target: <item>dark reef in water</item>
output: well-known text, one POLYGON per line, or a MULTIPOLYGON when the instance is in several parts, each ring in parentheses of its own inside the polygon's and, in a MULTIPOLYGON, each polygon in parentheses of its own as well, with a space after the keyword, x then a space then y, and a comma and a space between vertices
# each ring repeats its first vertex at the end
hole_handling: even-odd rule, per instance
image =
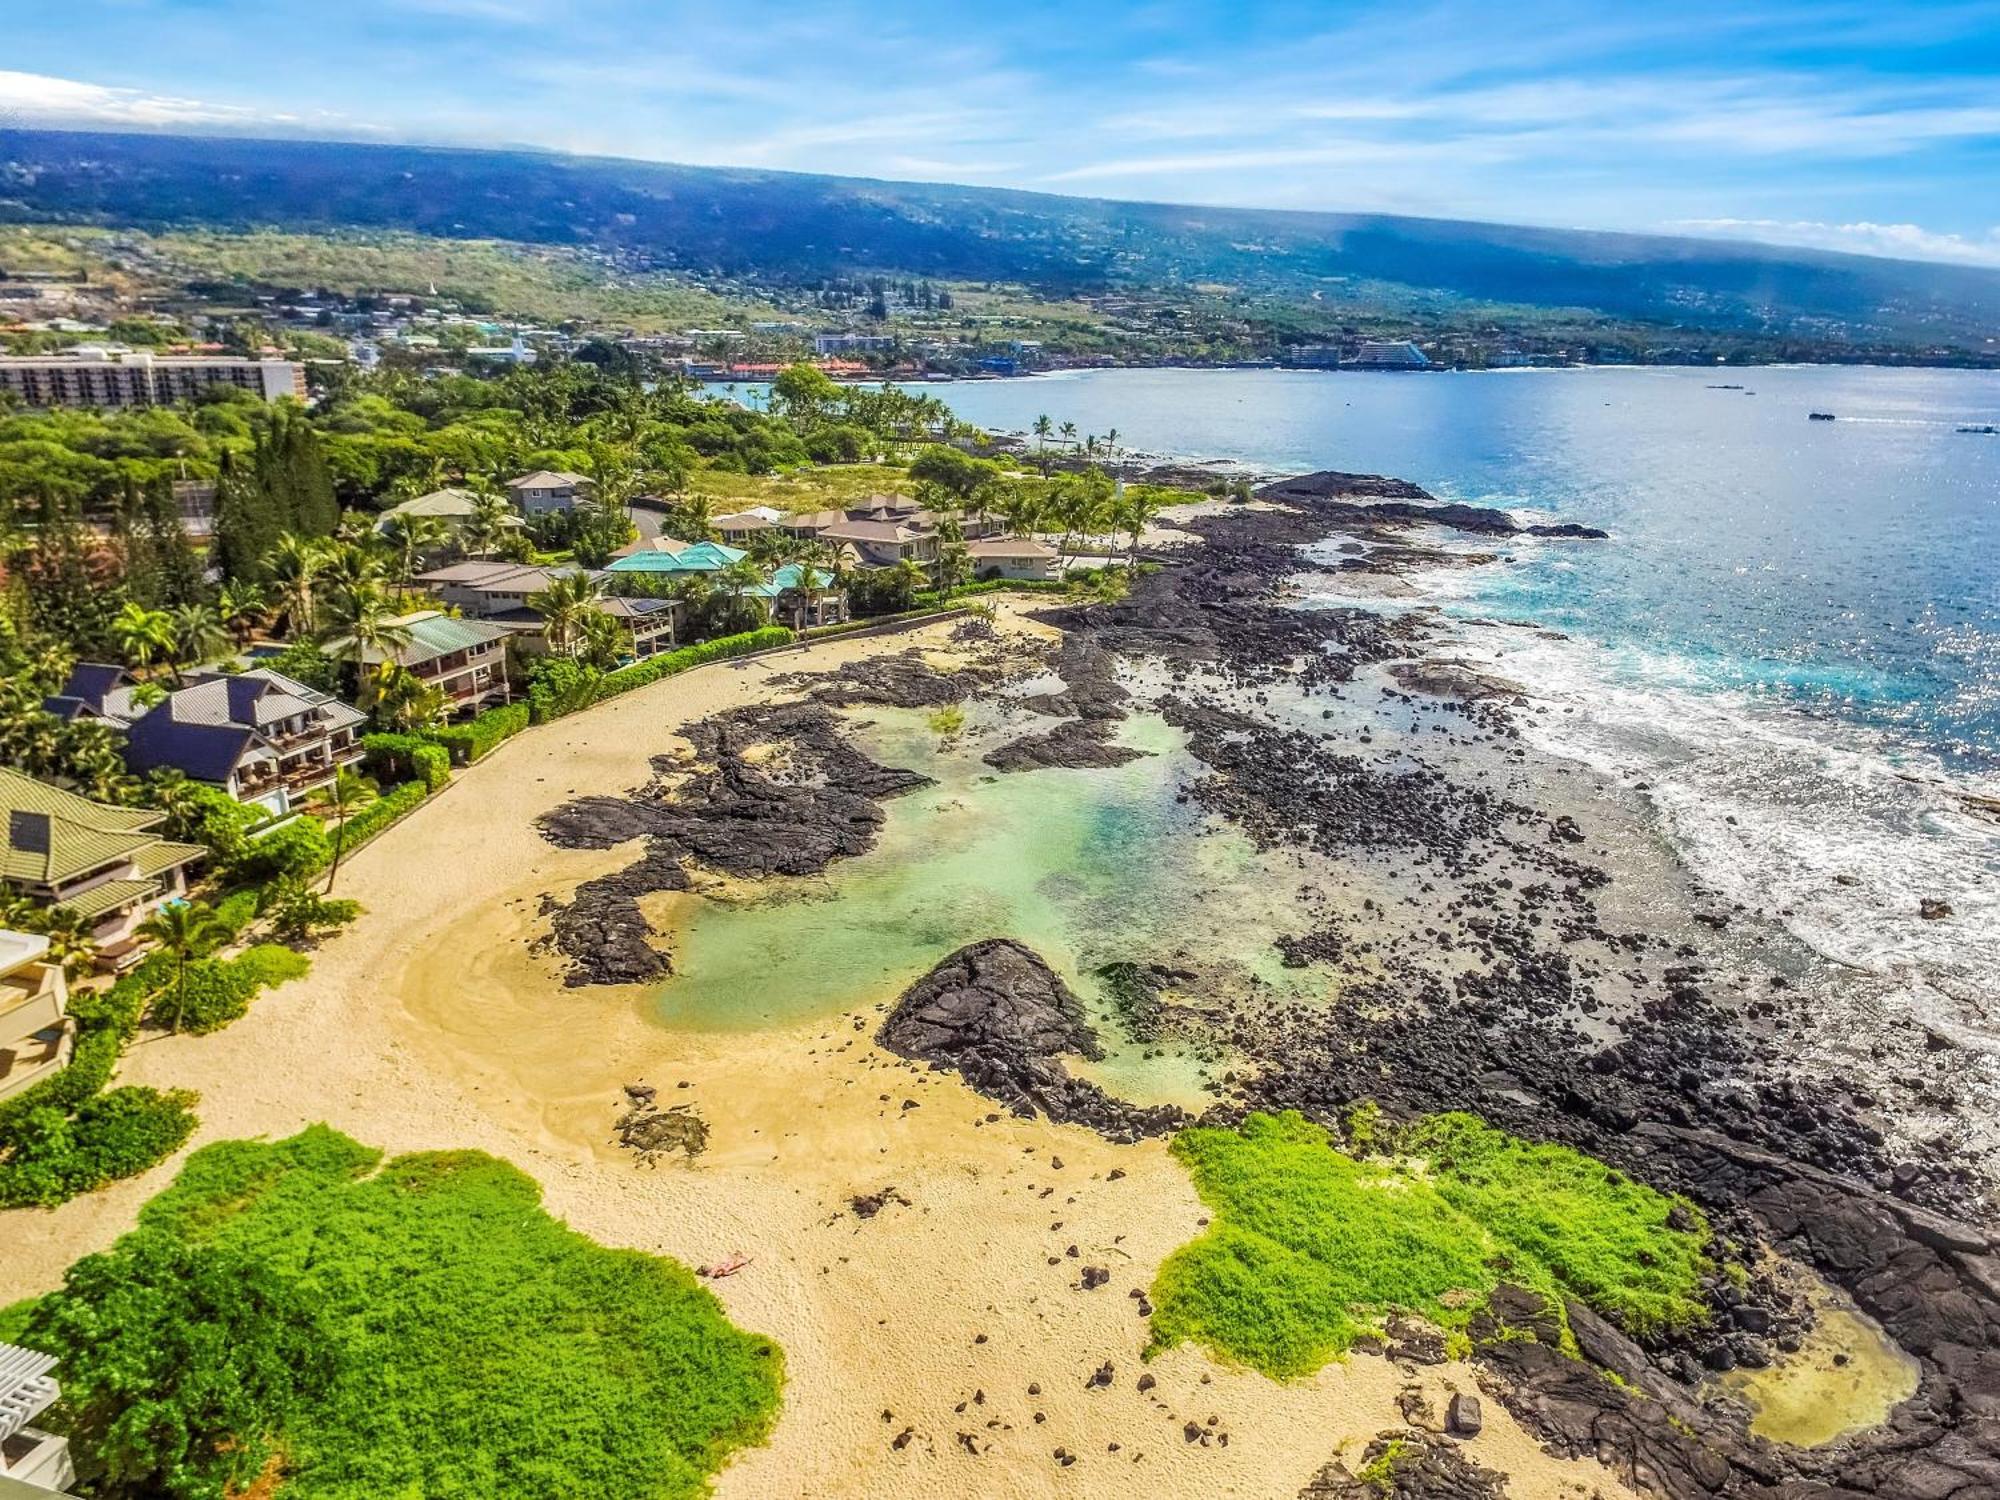
POLYGON ((1025 1117, 1040 1113, 1054 1121, 1083 1124, 1114 1140, 1127 1141, 1177 1130, 1189 1121, 1184 1112, 1171 1106, 1137 1106, 1115 1098, 1093 1083, 1072 1076, 1060 1060, 1065 1054, 1097 1059, 1102 1053, 1078 998, 1038 955, 1013 939, 993 938, 968 945, 947 956, 903 994, 878 1032, 879 1043, 897 1055, 958 1072, 973 1089, 1025 1117))
POLYGON ((832 711, 816 703, 741 707, 696 723, 686 729, 698 766, 681 781, 681 766, 671 757, 654 758, 655 780, 623 797, 586 797, 558 808, 541 819, 542 832, 550 842, 567 849, 609 849, 639 837, 647 841, 643 857, 623 870, 582 883, 567 904, 545 899, 554 945, 569 961, 568 985, 643 982, 672 972, 670 958, 653 945, 651 927, 636 903, 645 894, 688 888, 690 863, 736 877, 816 874, 838 858, 859 854, 873 845, 883 818, 879 801, 930 783, 920 774, 880 765, 853 747, 841 732, 832 711))
MULTIPOLYGON (((1187 523, 1206 545, 1138 583, 1120 603, 1051 611, 1048 617, 1109 653, 1164 665, 1176 686, 1159 705, 1207 769, 1185 792, 1266 848, 1299 848, 1342 859, 1391 859, 1422 897, 1419 916, 1395 922, 1387 910, 1332 916, 1279 944, 1287 964, 1329 963, 1347 974, 1335 1005, 1245 1005, 1225 1025, 1225 1039, 1249 1061, 1230 1108, 1294 1108, 1330 1124, 1364 1098, 1401 1117, 1466 1108, 1526 1137, 1568 1143, 1704 1207, 1739 1275, 1711 1280, 1712 1322, 1642 1344, 1578 1307, 1568 1310, 1587 1364, 1537 1342, 1498 1338, 1479 1349, 1497 1397, 1555 1451, 1598 1457, 1635 1488, 1684 1500, 1719 1495, 1765 1500, 1874 1496, 1887 1500, 1969 1500, 2000 1496, 2000 1248, 1973 1222, 1976 1182, 1942 1141, 1920 1159, 1898 1159, 1873 1115, 1880 1103, 1849 1080, 1801 1075, 1784 1030, 1812 1023, 1783 1009, 1781 989, 1722 996, 1696 949, 1656 933, 1677 925, 1666 911, 1652 933, 1608 930, 1596 908, 1611 875, 1586 857, 1587 830, 1529 804, 1527 791, 1461 779, 1417 737, 1376 749, 1267 724, 1241 702, 1278 679, 1309 692, 1336 690, 1369 663, 1399 662, 1398 680, 1444 699, 1404 699, 1445 740, 1520 759, 1505 706, 1481 684, 1446 683, 1421 665, 1425 623, 1356 610, 1300 610, 1285 599, 1287 581, 1312 567, 1298 546, 1417 521, 1501 536, 1524 530, 1503 513, 1443 505, 1400 481, 1325 473, 1264 488, 1275 509, 1240 507, 1187 523), (1801 1452, 1749 1437, 1739 1416, 1698 1399, 1694 1389, 1713 1370, 1768 1363, 1795 1342, 1802 1310, 1755 1262, 1763 1242, 1843 1288, 1923 1369, 1920 1389, 1883 1428, 1801 1452), (1219 671, 1238 687, 1234 704, 1199 689, 1219 671)), ((1540 535, 1602 536, 1579 527, 1540 535)))

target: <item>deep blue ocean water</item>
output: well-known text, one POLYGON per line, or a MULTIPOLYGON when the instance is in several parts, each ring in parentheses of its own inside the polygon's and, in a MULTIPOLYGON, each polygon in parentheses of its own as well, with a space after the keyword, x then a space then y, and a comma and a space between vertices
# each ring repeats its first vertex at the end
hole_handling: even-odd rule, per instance
MULTIPOLYGON (((1437 649, 1481 661, 1530 690, 1524 730, 1547 749, 1593 766, 1647 798, 1689 870, 1722 897, 1769 916, 1836 965, 1872 976, 1868 1004, 1906 1011, 2000 1056, 2000 818, 1967 795, 2000 796, 2000 438, 1956 429, 2000 422, 2000 373, 1769 367, 1745 371, 1622 369, 1414 375, 1256 371, 1120 370, 924 387, 988 430, 1027 430, 1039 414, 1154 455, 1230 460, 1277 472, 1333 468, 1407 477, 1440 496, 1605 527, 1608 543, 1513 540, 1496 563, 1425 571, 1380 608, 1440 607, 1454 635, 1437 649), (1923 920, 1921 897, 1948 902, 1949 919, 1923 920)), ((1829 1010, 1829 1037, 1881 1035, 1876 1023, 1829 1010)), ((1492 551, 1491 541, 1437 534, 1446 548, 1492 551)))
POLYGON ((1896 743, 1970 770, 2000 769, 2000 438, 1955 429, 2000 422, 2000 373, 1810 367, 1742 370, 1625 369, 1417 375, 1264 371, 1118 370, 923 387, 984 428, 1026 430, 1041 413, 1100 437, 1116 428, 1120 446, 1186 457, 1231 459, 1274 470, 1341 468, 1410 478, 1439 495, 1605 526, 1615 537, 1610 546, 1542 548, 1455 591, 1452 605, 1534 620, 1591 640, 1604 651, 1603 668, 1632 682, 1747 696, 1890 731, 1896 743), (1810 411, 1834 412, 1835 422, 1808 421, 1810 411))

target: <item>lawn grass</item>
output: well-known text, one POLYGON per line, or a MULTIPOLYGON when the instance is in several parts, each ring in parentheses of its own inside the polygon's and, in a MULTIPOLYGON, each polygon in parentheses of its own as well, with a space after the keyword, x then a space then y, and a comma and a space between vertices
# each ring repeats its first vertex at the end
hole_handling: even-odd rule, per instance
POLYGON ((1391 1157, 1360 1159, 1339 1149, 1324 1129, 1291 1112, 1252 1115, 1237 1129, 1191 1128, 1172 1145, 1214 1218, 1205 1234, 1168 1257, 1154 1286, 1153 1350, 1193 1340, 1221 1357, 1283 1379, 1305 1376, 1341 1355, 1392 1311, 1412 1312, 1451 1332, 1465 1329, 1502 1279, 1538 1292, 1559 1312, 1564 1296, 1575 1297, 1637 1332, 1686 1323, 1702 1315, 1698 1289, 1708 1231, 1690 1209, 1685 1231, 1668 1225, 1676 1203, 1564 1147, 1528 1145, 1467 1115, 1434 1116, 1406 1133, 1391 1157))
POLYGON ((281 1493, 299 1500, 371 1500, 392 1495, 462 1500, 508 1495, 677 1499, 707 1493, 708 1479, 737 1447, 763 1440, 778 1408, 783 1360, 775 1344, 731 1326, 712 1295, 673 1260, 600 1246, 542 1210, 538 1185, 513 1167, 478 1152, 417 1153, 382 1164, 380 1154, 322 1125, 280 1142, 223 1142, 193 1154, 174 1184, 143 1208, 140 1227, 248 1255, 275 1268, 322 1312, 333 1348, 333 1380, 277 1438, 288 1463, 281 1493))

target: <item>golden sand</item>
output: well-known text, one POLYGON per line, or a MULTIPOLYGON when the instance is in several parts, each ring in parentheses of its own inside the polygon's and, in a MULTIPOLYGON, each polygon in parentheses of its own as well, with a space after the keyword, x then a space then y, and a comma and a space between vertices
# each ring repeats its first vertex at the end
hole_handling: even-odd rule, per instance
MULTIPOLYGON (((871 1044, 877 1011, 747 1035, 679 1035, 649 1021, 640 991, 563 988, 556 960, 531 953, 540 897, 626 862, 635 851, 560 852, 538 837, 535 817, 577 795, 634 787, 681 724, 773 695, 772 676, 911 645, 948 650, 948 624, 904 635, 855 639, 689 672, 518 738, 342 866, 341 893, 361 899, 366 915, 318 952, 311 975, 262 998, 248 1017, 215 1036, 152 1039, 127 1055, 122 1080, 201 1091, 196 1141, 288 1134, 321 1119, 388 1152, 475 1147, 514 1162, 543 1184, 549 1209, 592 1238, 704 1264, 741 1253, 751 1264, 713 1287, 734 1320, 780 1341, 789 1372, 782 1416, 769 1446, 742 1454, 717 1483, 724 1500, 788 1497, 1082 1497, 1291 1496, 1327 1460, 1400 1423, 1394 1398, 1405 1385, 1422 1385, 1439 1411, 1449 1391, 1477 1389, 1469 1366, 1411 1369, 1368 1355, 1283 1387, 1183 1347, 1142 1366, 1147 1324, 1129 1290, 1148 1285, 1163 1256, 1198 1233, 1203 1208, 1160 1142, 1115 1147, 1085 1130, 1001 1116, 953 1077, 914 1068, 871 1044), (696 1107, 712 1128, 698 1161, 641 1168, 609 1139, 627 1081, 696 1107), (905 1198, 863 1222, 848 1200, 892 1186, 905 1198), (1109 1286, 1078 1290, 1083 1265, 1110 1267, 1109 1286), (1108 1389, 1086 1384, 1107 1359, 1115 1371, 1108 1389), (1189 1420, 1218 1436, 1205 1444, 1184 1439, 1189 1420)), ((48 1289, 73 1259, 109 1244, 175 1172, 179 1160, 52 1212, 0 1213, 0 1303, 48 1289)), ((1628 1496, 1596 1466, 1551 1460, 1489 1399, 1485 1432, 1465 1445, 1469 1457, 1510 1474, 1515 1497, 1628 1496)), ((997 622, 1010 632, 1033 628, 1004 606, 997 622)))

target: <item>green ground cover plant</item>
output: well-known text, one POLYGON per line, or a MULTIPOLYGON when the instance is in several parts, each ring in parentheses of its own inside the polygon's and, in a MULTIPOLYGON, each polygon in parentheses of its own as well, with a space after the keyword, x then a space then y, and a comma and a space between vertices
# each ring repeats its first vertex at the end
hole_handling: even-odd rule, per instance
POLYGON ((141 1210, 140 1228, 106 1255, 79 1261, 61 1289, 28 1311, 6 1309, 6 1325, 61 1358, 64 1400, 51 1419, 71 1426, 80 1469, 100 1496, 218 1496, 261 1471, 299 1500, 368 1500, 400 1494, 462 1500, 504 1495, 675 1500, 706 1493, 709 1478, 736 1448, 763 1440, 777 1412, 784 1363, 771 1341, 735 1328, 686 1268, 663 1258, 600 1246, 547 1215, 531 1178, 477 1151, 415 1154, 392 1160, 322 1125, 280 1142, 223 1142, 194 1153, 173 1185, 141 1210), (136 1447, 105 1427, 121 1381, 173 1348, 176 1367, 136 1447), (106 1262, 120 1256, 169 1265, 170 1276, 107 1275, 106 1262), (215 1399, 243 1386, 239 1365, 255 1356, 259 1400, 215 1399), (218 1271, 254 1267, 242 1298, 226 1297, 218 1271), (141 1308, 120 1307, 135 1283, 146 1290, 141 1308), (220 1321, 231 1331, 226 1340, 201 1331, 220 1321))
POLYGON ((1190 1340, 1280 1379, 1307 1375, 1341 1355, 1391 1311, 1413 1312, 1449 1332, 1464 1330, 1502 1279, 1538 1292, 1559 1312, 1564 1297, 1575 1297, 1637 1333, 1684 1325, 1703 1315, 1698 1291, 1708 1227, 1693 1210, 1563 1146, 1532 1146, 1463 1113, 1431 1117, 1393 1139, 1377 1124, 1383 1156, 1358 1157, 1340 1149, 1322 1127, 1289 1112, 1250 1115, 1238 1129, 1191 1128, 1173 1143, 1214 1219, 1204 1235, 1169 1256, 1154 1285, 1153 1350, 1190 1340))

